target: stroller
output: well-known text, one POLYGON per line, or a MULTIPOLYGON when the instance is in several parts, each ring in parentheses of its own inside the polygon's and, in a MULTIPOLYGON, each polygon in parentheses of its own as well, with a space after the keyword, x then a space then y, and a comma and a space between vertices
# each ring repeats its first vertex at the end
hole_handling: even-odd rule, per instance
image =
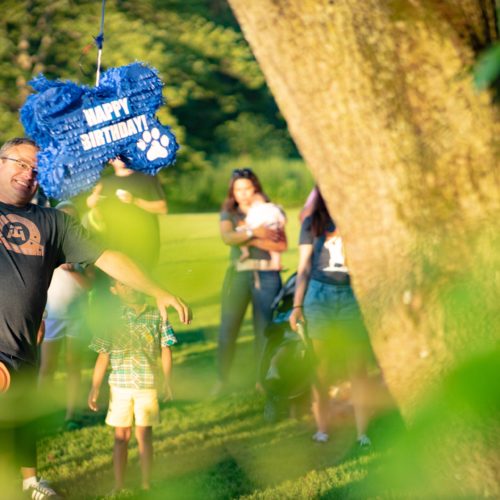
POLYGON ((273 422, 287 417, 294 404, 309 403, 310 389, 314 374, 314 357, 312 348, 302 326, 294 333, 289 326, 289 318, 292 312, 296 278, 295 272, 286 282, 272 303, 273 319, 265 333, 267 339, 260 365, 259 379, 266 395, 266 401, 264 411, 264 417, 266 421, 273 422))

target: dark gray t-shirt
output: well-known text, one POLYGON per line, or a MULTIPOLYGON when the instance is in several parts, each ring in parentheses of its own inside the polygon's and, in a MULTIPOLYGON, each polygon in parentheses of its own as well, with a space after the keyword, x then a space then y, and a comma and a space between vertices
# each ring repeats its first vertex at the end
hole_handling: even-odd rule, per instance
POLYGON ((313 249, 311 275, 311 279, 330 284, 341 285, 350 285, 350 279, 345 261, 342 240, 340 236, 334 232, 336 228, 334 223, 331 219, 324 234, 317 237, 312 233, 312 216, 305 218, 301 228, 299 244, 313 244, 313 249))
POLYGON ((161 201, 166 199, 157 177, 138 172, 134 172, 126 176, 119 176, 113 175, 103 178, 101 182, 102 186, 101 198, 97 207, 104 220, 105 228, 101 238, 107 248, 121 251, 150 270, 157 264, 158 260, 160 244, 159 219, 157 214, 148 212, 132 203, 122 203, 115 194, 118 189, 129 191, 133 197, 151 201, 161 201))
POLYGON ((6 204, 0 203, 0 352, 34 365, 37 358, 36 338, 46 303, 48 289, 54 269, 64 263, 74 263, 87 264, 95 262, 102 252, 101 248, 89 239, 87 233, 77 221, 60 211, 31 204, 21 208, 6 204))
MULTIPOLYGON (((223 210, 220 215, 220 221, 224 221, 228 220, 232 223, 233 229, 236 229, 239 225, 243 225, 245 220, 245 214, 240 211, 233 213, 223 210)), ((271 258, 269 252, 249 245, 250 259, 270 260, 271 258)), ((232 262, 237 261, 241 255, 241 251, 238 245, 231 245, 230 250, 230 258, 232 262)))

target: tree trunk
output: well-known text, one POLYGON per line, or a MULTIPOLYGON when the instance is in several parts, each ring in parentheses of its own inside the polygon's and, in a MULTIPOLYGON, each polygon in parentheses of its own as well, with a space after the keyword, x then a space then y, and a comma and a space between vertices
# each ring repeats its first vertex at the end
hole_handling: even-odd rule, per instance
MULTIPOLYGON (((492 106, 489 94, 475 92, 470 69, 479 50, 498 37, 493 0, 394 0, 386 2, 368 0, 228 0, 261 67, 297 145, 319 185, 344 238, 355 289, 369 328, 372 343, 387 383, 407 421, 412 424, 430 393, 451 373, 473 356, 492 351, 498 346, 499 260, 500 182, 498 166, 498 111, 492 106)), ((481 443, 499 437, 498 418, 487 432, 469 425, 462 429, 475 444, 467 444, 460 454, 442 452, 465 481, 455 481, 457 494, 500 494, 500 456, 481 443)), ((465 422, 449 422, 455 429, 465 422)), ((498 380, 484 380, 493 385, 498 380)))

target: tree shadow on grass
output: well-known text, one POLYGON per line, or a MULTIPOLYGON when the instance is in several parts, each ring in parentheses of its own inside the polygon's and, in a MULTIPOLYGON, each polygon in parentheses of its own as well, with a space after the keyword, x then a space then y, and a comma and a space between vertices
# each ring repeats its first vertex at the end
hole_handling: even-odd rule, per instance
POLYGON ((141 498, 178 500, 195 499, 233 499, 249 494, 254 490, 255 486, 237 460, 230 455, 223 455, 218 461, 204 469, 178 476, 160 480, 154 485, 154 489, 148 495, 141 495, 141 498))
MULTIPOLYGON (((122 498, 166 498, 170 499, 235 498, 278 485, 288 480, 307 479, 310 472, 323 475, 332 484, 329 490, 322 488, 323 494, 317 498, 361 498, 368 461, 363 459, 368 455, 375 468, 381 456, 390 446, 390 437, 395 428, 404 428, 396 411, 381 415, 372 422, 370 433, 375 443, 373 449, 367 453, 360 452, 355 446, 355 431, 350 417, 336 423, 331 442, 323 445, 310 441, 310 421, 295 422, 290 420, 276 424, 267 424, 258 417, 261 409, 258 397, 245 394, 234 394, 226 400, 212 402, 211 415, 188 427, 185 432, 178 428, 155 431, 155 464, 153 489, 148 495, 135 490, 122 498), (341 469, 345 483, 339 484, 328 471, 337 468, 341 469)), ((111 445, 108 456, 99 458, 94 468, 79 475, 77 469, 70 480, 60 481, 57 485, 64 492, 71 492, 71 498, 89 498, 107 492, 112 486, 111 445)), ((131 457, 127 475, 129 485, 140 485, 138 461, 135 442, 131 442, 131 457)), ((203 404, 197 403, 177 402, 177 409, 181 408, 188 419, 202 410, 203 404)), ((77 459, 81 462, 92 459, 95 452, 90 449, 77 459)), ((64 464, 59 461, 58 468, 64 464)))
MULTIPOLYGON (((312 428, 310 420, 298 422, 289 420, 275 424, 265 423, 262 417, 263 402, 261 397, 251 392, 248 388, 216 399, 192 397, 194 393, 187 385, 182 398, 166 404, 162 410, 165 423, 155 429, 155 481, 153 490, 146 495, 135 490, 123 498, 197 498, 235 498, 278 485, 289 479, 299 483, 312 471, 323 471, 326 476, 329 469, 343 466, 351 480, 344 485, 332 483, 330 489, 321 488, 325 498, 361 498, 354 493, 363 491, 365 468, 364 461, 358 462, 359 452, 353 445, 355 438, 351 412, 335 422, 331 442, 321 446, 311 441, 312 428)), ((94 498, 112 488, 112 446, 110 437, 109 454, 102 440, 104 429, 98 431, 101 441, 99 445, 82 446, 82 450, 59 456, 47 467, 57 480, 57 471, 73 467, 75 463, 86 464, 80 473, 76 467, 70 478, 59 481, 55 485, 75 498, 94 498)), ((214 349, 189 352, 189 364, 178 364, 176 375, 183 379, 190 378, 204 387, 208 386, 207 380, 215 375, 212 369, 214 349)), ((377 455, 390 447, 393 429, 398 426, 403 427, 399 415, 393 411, 377 415, 370 426, 369 433, 374 443, 371 459, 376 464, 378 459, 377 455)), ((137 448, 134 439, 130 445, 131 457, 127 475, 130 479, 129 484, 140 484, 137 448)), ((241 361, 251 357, 251 342, 244 342, 238 349, 241 361)), ((102 425, 105 412, 89 415, 88 425, 102 425)), ((234 366, 251 379, 251 363, 234 366)), ((79 431, 67 435, 69 439, 79 439, 79 431)), ((89 439, 88 429, 80 436, 84 442, 89 439)))
MULTIPOLYGON (((154 477, 158 478, 154 483, 155 489, 148 495, 138 492, 133 493, 133 497, 143 498, 232 498, 251 491, 255 488, 249 481, 245 473, 236 460, 229 455, 224 445, 218 442, 212 444, 205 442, 199 449, 194 442, 182 448, 169 447, 168 451, 157 446, 155 450, 155 466, 154 477), (155 495, 160 493, 164 496, 155 495)), ((60 481, 57 485, 63 492, 71 492, 71 498, 86 498, 106 493, 112 486, 111 447, 105 465, 100 459, 100 464, 80 475, 76 470, 71 480, 60 481)), ((127 486, 140 485, 140 475, 135 443, 131 442, 129 464, 127 470, 127 486)), ((91 450, 79 457, 80 462, 90 459, 94 456, 91 450)), ((158 441, 168 439, 168 436, 158 437, 158 441)), ((245 432, 250 427, 247 425, 240 431, 245 432)))
MULTIPOLYGON (((212 419, 208 419, 199 423, 198 425, 189 426, 189 432, 196 434, 204 434, 215 427, 223 427, 235 422, 237 422, 240 429, 245 429, 245 420, 258 417, 260 412, 258 408, 247 408, 233 413, 226 413, 226 415, 221 418, 217 416, 212 419)), ((178 429, 168 429, 164 431, 160 430, 156 431, 155 437, 159 440, 179 435, 182 431, 178 429)), ((184 414, 188 415, 193 404, 186 404, 180 406, 184 414)))

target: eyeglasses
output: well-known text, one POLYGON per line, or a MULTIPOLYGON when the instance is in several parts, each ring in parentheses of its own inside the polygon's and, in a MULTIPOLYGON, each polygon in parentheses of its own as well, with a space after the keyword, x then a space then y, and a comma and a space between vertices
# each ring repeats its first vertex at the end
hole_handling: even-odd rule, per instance
POLYGON ((34 175, 37 175, 38 171, 37 167, 18 159, 9 157, 0 157, 1 160, 9 160, 15 162, 18 167, 23 171, 32 171, 34 175))
POLYGON ((249 168, 244 168, 242 169, 234 169, 232 173, 232 177, 235 178, 244 178, 248 179, 254 177, 254 175, 253 171, 249 168))

